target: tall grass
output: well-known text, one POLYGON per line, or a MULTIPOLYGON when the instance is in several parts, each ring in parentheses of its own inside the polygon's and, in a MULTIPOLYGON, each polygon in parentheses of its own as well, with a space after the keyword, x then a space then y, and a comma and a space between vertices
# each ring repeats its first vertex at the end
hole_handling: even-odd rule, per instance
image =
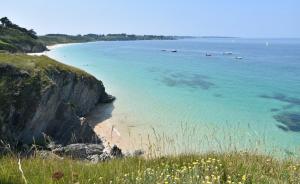
MULTIPOLYGON (((24 175, 28 183, 34 183, 38 184, 45 183, 101 183, 105 184, 110 183, 137 183, 141 184, 164 183, 300 183, 300 162, 289 160, 279 161, 270 157, 245 153, 212 154, 192 155, 183 155, 162 157, 149 159, 133 157, 113 160, 97 164, 92 164, 85 162, 68 159, 58 160, 60 159, 43 159, 36 157, 21 160, 21 164, 24 175)), ((0 159, 0 183, 24 183, 21 172, 18 169, 18 158, 11 156, 5 156, 0 159)))
MULTIPOLYGON (((6 184, 13 183, 27 183, 31 184, 52 183, 77 183, 75 184, 96 183, 104 184, 113 183, 137 184, 170 183, 180 184, 187 183, 217 183, 238 183, 242 184, 257 183, 300 183, 300 161, 294 157, 274 157, 259 151, 258 147, 263 147, 263 141, 254 142, 250 141, 254 146, 245 150, 242 145, 235 137, 223 137, 227 140, 219 140, 215 135, 219 131, 212 131, 211 136, 205 135, 204 138, 196 134, 198 129, 183 124, 181 128, 181 133, 176 133, 176 138, 169 136, 169 134, 161 134, 154 130, 152 135, 148 137, 147 142, 148 151, 144 157, 129 157, 121 159, 116 159, 96 164, 92 164, 88 162, 75 160, 68 158, 60 159, 56 157, 45 159, 37 155, 19 160, 18 156, 14 154, 7 155, 0 158, 0 183, 6 184), (207 146, 211 144, 212 151, 208 151, 207 146), (195 142, 195 136, 197 139, 200 142, 195 142), (204 145, 203 150, 201 150, 201 145, 204 145), (226 141, 227 145, 223 145, 226 141), (186 139, 183 140, 184 135, 186 139)), ((246 143, 248 147, 250 143, 246 143)))

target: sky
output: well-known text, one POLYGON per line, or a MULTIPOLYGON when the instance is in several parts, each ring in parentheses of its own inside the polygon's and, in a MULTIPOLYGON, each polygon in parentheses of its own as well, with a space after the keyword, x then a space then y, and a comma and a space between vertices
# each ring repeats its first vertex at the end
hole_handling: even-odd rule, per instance
POLYGON ((40 35, 51 33, 82 34, 92 33, 101 34, 114 33, 145 34, 191 36, 227 36, 265 38, 271 38, 300 37, 300 0, 25 0, 1 0, 0 5, 0 17, 6 16, 18 25, 28 28, 32 28, 40 35))

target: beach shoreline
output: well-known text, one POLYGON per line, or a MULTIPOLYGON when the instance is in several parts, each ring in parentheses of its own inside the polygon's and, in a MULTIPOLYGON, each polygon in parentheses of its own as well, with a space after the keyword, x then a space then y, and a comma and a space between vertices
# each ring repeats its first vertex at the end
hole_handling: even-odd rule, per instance
POLYGON ((113 115, 114 103, 114 102, 108 104, 100 104, 95 107, 92 111, 85 116, 87 123, 92 127, 94 131, 103 142, 105 146, 112 147, 113 145, 117 145, 119 147, 125 152, 131 152, 135 150, 141 149, 145 149, 145 144, 144 146, 136 144, 140 137, 134 135, 130 132, 130 128, 128 128, 128 122, 121 117, 123 116, 118 116, 118 114, 113 115))
MULTIPOLYGON (((92 126, 95 132, 103 142, 106 146, 113 147, 111 146, 116 145, 126 152, 132 152, 133 150, 140 149, 131 141, 128 140, 133 138, 132 137, 130 138, 125 136, 128 135, 128 131, 124 130, 121 127, 121 131, 117 126, 117 122, 111 118, 111 113, 109 116, 107 110, 108 109, 110 108, 105 106, 107 105, 101 105, 100 103, 100 105, 96 107, 93 111, 86 115, 87 122, 92 126), (97 121, 97 120, 98 119, 94 117, 98 117, 100 116, 101 118, 105 117, 110 116, 109 118, 102 120, 97 121), (89 123, 92 121, 94 123, 89 123)), ((82 44, 84 43, 65 43, 61 44, 57 44, 49 46, 46 46, 48 50, 40 53, 26 53, 29 55, 40 56, 45 55, 51 58, 52 58, 49 54, 52 50, 63 47, 73 45, 82 44)), ((63 60, 59 60, 61 63, 65 64, 63 60)))
MULTIPOLYGON (((42 52, 32 53, 25 53, 28 55, 36 56, 47 55, 48 57, 47 53, 54 49, 67 46, 81 44, 83 43, 59 43, 61 44, 57 44, 46 46, 48 50, 42 52)), ((63 63, 62 61, 61 63, 63 63)))

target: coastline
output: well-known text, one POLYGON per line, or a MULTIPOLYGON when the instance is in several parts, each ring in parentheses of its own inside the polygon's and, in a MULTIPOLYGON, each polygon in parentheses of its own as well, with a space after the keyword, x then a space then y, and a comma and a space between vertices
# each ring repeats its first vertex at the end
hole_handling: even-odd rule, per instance
MULTIPOLYGON (((121 128, 117 127, 117 122, 111 118, 111 112, 107 112, 107 109, 110 109, 110 107, 107 107, 111 104, 105 105, 107 104, 102 104, 100 105, 99 105, 94 109, 85 117, 87 122, 88 122, 93 129, 94 131, 103 142, 105 146, 111 147, 114 145, 116 145, 126 152, 131 152, 138 149, 141 149, 141 147, 138 147, 134 144, 132 144, 140 138, 134 137, 134 138, 127 135, 131 134, 123 128, 121 128), (103 120, 103 117, 108 117, 109 115, 110 117, 103 120), (130 139, 132 139, 135 141, 130 141, 130 139), (100 118, 102 120, 99 120, 99 116, 100 118)), ((48 53, 52 50, 63 47, 78 44, 85 44, 83 43, 65 43, 61 44, 54 44, 56 45, 47 46, 48 50, 40 53, 27 53, 27 55, 38 56, 46 55, 47 56, 53 59, 48 53)), ((62 60, 58 60, 58 62, 62 62, 60 63, 67 64, 62 60)))
MULTIPOLYGON (((150 145, 147 139, 149 134, 153 136, 153 133, 150 126, 146 127, 138 125, 140 122, 149 125, 157 125, 155 119, 152 121, 147 121, 147 117, 141 117, 145 119, 136 119, 140 115, 136 113, 133 117, 128 116, 126 111, 119 112, 120 106, 118 106, 113 110, 107 112, 105 111, 110 109, 104 106, 101 112, 91 112, 88 116, 84 117, 89 121, 96 116, 100 116, 100 120, 91 120, 93 123, 90 124, 98 136, 110 145, 116 144, 125 151, 137 149, 136 145, 140 148, 144 148, 148 149, 147 145, 150 145), (144 132, 149 129, 151 131, 144 132), (105 117, 102 120, 101 117, 105 117)), ((213 122, 206 118, 203 123, 199 121, 198 136, 187 135, 181 136, 177 142, 184 142, 181 140, 187 140, 188 136, 193 136, 188 140, 195 144, 202 142, 198 145, 184 146, 187 148, 182 148, 182 145, 176 147, 177 151, 194 150, 199 147, 199 150, 208 150, 206 151, 214 150, 218 151, 221 150, 217 145, 220 140, 226 149, 231 140, 227 139, 222 139, 222 135, 228 133, 229 135, 233 132, 237 132, 233 138, 236 140, 238 149, 245 149, 251 147, 250 144, 255 145, 251 142, 258 142, 259 140, 251 135, 256 135, 256 132, 252 131, 241 125, 237 123, 233 124, 231 128, 224 129, 223 131, 217 131, 220 125, 212 123, 208 125, 204 122, 213 122), (206 141, 205 136, 217 141, 206 141), (235 129, 235 131, 229 129, 235 129)), ((80 66, 74 62, 74 65, 80 68, 88 70, 88 67, 94 66, 92 62, 89 63, 89 54, 86 54, 85 57, 80 57, 80 66), (88 62, 89 66, 85 66, 88 62)), ((272 134, 265 138, 268 142, 267 145, 258 145, 260 150, 267 152, 273 148, 275 144, 271 138, 272 134)), ((56 54, 52 55, 48 50, 45 54, 51 57, 52 56, 61 62, 72 66, 72 61, 68 55, 65 57, 56 57, 56 54)), ((116 90, 112 91, 108 91, 113 95, 116 95, 117 101, 111 105, 116 105, 124 99, 121 93, 122 90, 116 90)), ((168 119, 168 121, 174 122, 175 126, 169 125, 166 120, 164 126, 174 128, 174 132, 182 133, 182 131, 178 125, 181 125, 173 119, 168 119)), ((49 47, 50 50, 54 50, 66 46, 73 44, 79 44, 77 43, 72 43, 70 44, 59 44, 49 47)), ((106 84, 106 80, 110 82, 110 78, 107 78, 104 72, 103 76, 93 73, 106 84)), ((173 132, 165 132, 171 129, 162 128, 163 132, 159 134, 165 135, 173 132)), ((196 122, 189 121, 191 127, 195 126, 198 121, 196 122)), ((167 139, 174 139, 178 138, 172 134, 167 139)), ((108 87, 116 85, 118 83, 110 83, 108 87)), ((154 144, 158 144, 155 138, 150 141, 155 141, 154 144)), ((61 56, 64 56, 63 49, 61 49, 61 56)), ((222 101, 222 98, 218 98, 218 101, 222 101)), ((205 110, 203 108, 203 112, 210 112, 205 110)), ((224 123, 222 127, 228 126, 224 123)), ((121 85, 119 87, 113 89, 120 89, 121 85)), ((265 136, 262 132, 261 136, 265 136)), ((223 114, 223 111, 218 112, 223 114)), ((213 96, 210 98, 217 98, 213 96)), ((201 105, 199 101, 199 108, 201 105)), ((161 126, 154 126, 159 128, 161 126)), ((255 128, 259 131, 261 129, 255 128)), ((219 106, 216 104, 212 104, 214 105, 219 106)), ((74 58, 75 62, 76 58, 74 58)))
MULTIPOLYGON (((46 46, 48 50, 42 52, 34 53, 25 53, 28 55, 36 56, 47 55, 47 53, 54 49, 70 45, 81 44, 79 43, 64 43, 60 44, 56 44, 48 46, 46 46)), ((61 63, 63 63, 62 61, 61 63)))

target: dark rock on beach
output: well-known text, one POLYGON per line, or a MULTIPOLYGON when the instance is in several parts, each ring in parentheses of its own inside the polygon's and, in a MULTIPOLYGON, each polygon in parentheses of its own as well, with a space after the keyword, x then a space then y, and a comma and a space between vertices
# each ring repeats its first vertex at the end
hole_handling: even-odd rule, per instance
MULTIPOLYGON (((121 149, 115 145, 112 148, 104 147, 103 144, 84 144, 80 143, 82 144, 71 144, 63 147, 59 147, 54 149, 50 152, 56 155, 61 158, 65 157, 66 156, 76 159, 82 160, 89 161, 93 163, 96 163, 114 158, 121 158, 124 156, 121 149)), ((47 154, 49 155, 53 157, 51 154, 47 154)))
POLYGON ((69 156, 76 159, 85 159, 92 155, 99 155, 103 154, 104 148, 105 147, 101 144, 71 144, 64 147, 54 149, 52 152, 60 156, 69 156))
POLYGON ((117 158, 123 157, 122 150, 115 145, 114 144, 110 151, 110 155, 117 158))

